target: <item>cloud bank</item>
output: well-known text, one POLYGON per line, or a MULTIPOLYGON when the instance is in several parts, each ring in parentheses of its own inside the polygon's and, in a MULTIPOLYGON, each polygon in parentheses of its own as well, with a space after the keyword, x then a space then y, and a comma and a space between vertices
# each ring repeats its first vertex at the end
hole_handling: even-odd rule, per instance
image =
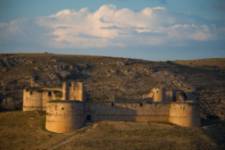
MULTIPOLYGON (((138 11, 134 11, 127 8, 117 8, 113 5, 102 5, 100 8, 93 12, 87 8, 83 8, 79 10, 64 9, 52 15, 39 17, 32 20, 26 19, 19 19, 0 23, 0 45, 7 45, 7 43, 18 45, 34 45, 38 47, 55 48, 71 48, 84 49, 93 48, 97 49, 114 48, 118 48, 122 49, 125 48, 142 46, 149 47, 172 46, 170 45, 180 46, 189 44, 191 42, 204 42, 216 40, 218 37, 218 29, 215 25, 194 19, 193 17, 182 14, 173 13, 163 7, 148 7, 138 11)), ((219 30, 224 32, 224 28, 219 30)))

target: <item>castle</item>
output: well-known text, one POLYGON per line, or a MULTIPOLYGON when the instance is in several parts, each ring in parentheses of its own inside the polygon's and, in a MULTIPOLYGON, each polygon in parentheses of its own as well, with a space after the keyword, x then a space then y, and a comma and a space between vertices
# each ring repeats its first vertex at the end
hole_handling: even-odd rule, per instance
POLYGON ((156 122, 169 123, 185 127, 196 127, 200 126, 199 108, 197 103, 192 100, 188 100, 191 98, 183 92, 179 90, 167 90, 163 88, 154 88, 147 94, 142 97, 146 101, 141 100, 137 102, 88 102, 85 98, 84 87, 82 82, 69 81, 64 81, 61 88, 43 88, 31 87, 23 90, 23 111, 31 111, 38 110, 46 112, 46 119, 45 126, 47 130, 58 133, 63 133, 72 131, 83 126, 87 122, 92 121, 92 122, 105 120, 120 121, 152 122, 156 122))

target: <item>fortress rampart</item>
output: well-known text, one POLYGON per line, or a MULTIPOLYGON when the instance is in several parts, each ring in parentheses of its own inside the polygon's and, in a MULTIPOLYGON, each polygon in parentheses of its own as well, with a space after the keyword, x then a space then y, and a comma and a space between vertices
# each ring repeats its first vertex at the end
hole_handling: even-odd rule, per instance
POLYGON ((38 90, 34 91, 28 89, 24 89, 23 92, 23 111, 28 111, 39 110, 43 110, 42 105, 42 92, 38 90))
POLYGON ((59 133, 63 133, 72 131, 83 126, 87 122, 91 122, 107 120, 116 121, 125 121, 148 122, 155 122, 170 123, 181 126, 186 127, 196 127, 200 126, 199 107, 197 103, 192 100, 187 101, 187 97, 184 92, 180 91, 172 90, 166 90, 163 88, 153 88, 149 93, 144 96, 144 98, 147 98, 147 101, 131 102, 117 102, 89 102, 85 101, 83 86, 83 82, 65 82, 62 84, 62 88, 58 88, 26 89, 23 92, 23 111, 30 111, 37 110, 46 111, 46 129, 53 132, 59 133))
POLYGON ((72 81, 70 85, 69 90, 70 95, 69 96, 69 100, 83 101, 84 100, 83 87, 83 83, 81 82, 76 82, 72 81))
POLYGON ((168 104, 158 104, 138 103, 90 103, 92 104, 88 104, 87 108, 89 109, 90 115, 93 121, 111 120, 118 121, 126 121, 149 122, 153 121, 156 122, 168 122, 168 118, 169 106, 168 104))
POLYGON ((200 126, 199 114, 197 104, 193 103, 181 103, 173 102, 171 103, 117 103, 96 103, 88 104, 87 108, 90 109, 88 114, 87 115, 91 116, 91 120, 94 121, 110 120, 119 121, 125 121, 148 122, 157 122, 170 123, 175 124, 180 126, 189 127, 200 126))
POLYGON ((61 95, 59 91, 50 89, 43 89, 35 88, 31 88, 29 89, 24 89, 23 92, 23 111, 31 111, 36 110, 45 111, 47 103, 52 100, 59 98, 60 98, 60 94, 61 95))
POLYGON ((84 124, 85 119, 84 108, 84 103, 82 103, 78 101, 52 101, 48 103, 46 113, 46 125, 45 125, 47 130, 58 133, 62 133, 69 132, 75 129, 82 127, 84 124))
POLYGON ((81 127, 87 122, 92 122, 108 120, 113 121, 124 121, 147 122, 170 123, 180 126, 187 127, 196 127, 200 126, 200 122, 198 108, 195 103, 179 103, 175 102, 169 103, 113 103, 109 102, 89 103, 84 103, 77 101, 55 101, 49 103, 47 107, 46 122, 46 129, 50 131, 60 133, 69 132, 81 127))
POLYGON ((45 88, 31 87, 27 88, 23 90, 23 111, 31 111, 35 110, 44 111, 46 110, 46 106, 49 101, 56 100, 66 100, 83 101, 84 98, 83 93, 83 84, 84 83, 80 82, 71 81, 73 82, 68 82, 64 81, 61 88, 49 88, 43 87, 45 88))
POLYGON ((174 124, 187 127, 191 127, 200 126, 200 117, 199 108, 198 104, 191 102, 187 103, 188 102, 184 103, 172 103, 170 104, 169 115, 169 122, 174 124))

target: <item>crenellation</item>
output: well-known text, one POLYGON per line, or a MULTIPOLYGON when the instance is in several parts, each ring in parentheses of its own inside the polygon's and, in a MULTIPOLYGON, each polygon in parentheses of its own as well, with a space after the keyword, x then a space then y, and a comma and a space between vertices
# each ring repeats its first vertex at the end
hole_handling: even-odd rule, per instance
POLYGON ((91 121, 101 121, 105 120, 120 121, 152 122, 157 122, 170 123, 181 126, 186 127, 196 127, 200 126, 199 106, 194 100, 189 91, 188 95, 184 91, 172 89, 167 89, 160 87, 153 88, 149 93, 143 96, 143 98, 147 98, 147 102, 141 99, 136 102, 89 102, 85 100, 85 96, 84 87, 82 82, 70 81, 66 81, 62 83, 62 88, 36 88, 38 87, 23 90, 23 111, 30 111, 37 110, 46 111, 46 129, 53 132, 62 133, 69 132, 82 127, 86 122, 91 121))
POLYGON ((61 88, 50 88, 46 87, 42 88, 36 87, 32 87, 24 89, 23 94, 23 111, 27 111, 40 110, 45 111, 47 103, 50 101, 58 99, 63 100, 77 100, 82 101, 83 99, 83 88, 80 82, 76 82, 72 81, 72 84, 69 82, 67 81, 63 82, 63 83, 61 88), (79 86, 72 89, 74 90, 71 90, 71 86, 70 85, 77 85, 79 86))

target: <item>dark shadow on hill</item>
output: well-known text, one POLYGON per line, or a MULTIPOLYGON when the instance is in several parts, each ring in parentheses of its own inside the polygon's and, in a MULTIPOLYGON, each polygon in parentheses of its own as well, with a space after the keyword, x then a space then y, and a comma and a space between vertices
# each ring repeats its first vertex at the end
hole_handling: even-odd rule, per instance
MULTIPOLYGON (((113 102, 91 102, 86 105, 89 105, 90 109, 86 110, 86 120, 87 124, 88 122, 105 121, 135 121, 137 116, 137 110, 126 107, 123 107, 113 102)), ((125 103, 124 105, 126 105, 125 103)), ((128 103, 127 105, 129 105, 128 103)), ((141 105, 140 107, 142 107, 141 105)))
POLYGON ((224 150, 225 148, 225 121, 216 121, 218 122, 210 125, 208 125, 203 127, 206 134, 214 140, 217 144, 221 150, 224 150))

